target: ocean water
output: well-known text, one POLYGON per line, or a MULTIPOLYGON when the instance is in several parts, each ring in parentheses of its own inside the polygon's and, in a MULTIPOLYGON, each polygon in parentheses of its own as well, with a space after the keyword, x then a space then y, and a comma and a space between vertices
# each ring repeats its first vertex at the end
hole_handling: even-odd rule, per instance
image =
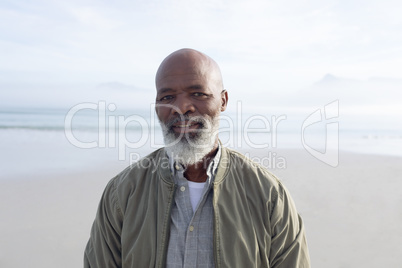
MULTIPOLYGON (((163 141, 158 121, 153 111, 145 110, 121 110, 96 104, 92 107, 79 107, 75 109, 36 109, 21 108, 0 110, 0 141, 1 179, 45 173, 54 173, 94 167, 103 163, 119 161, 128 164, 163 146, 163 141)), ((224 113, 221 118, 220 139, 224 145, 251 154, 257 151, 266 153, 288 149, 300 149, 315 155, 319 161, 326 161, 325 156, 331 153, 334 158, 337 151, 347 151, 359 153, 402 156, 402 128, 398 116, 376 117, 365 115, 354 116, 345 114, 340 114, 329 120, 310 120, 310 111, 290 113, 282 113, 262 112, 258 113, 236 112, 224 113)))

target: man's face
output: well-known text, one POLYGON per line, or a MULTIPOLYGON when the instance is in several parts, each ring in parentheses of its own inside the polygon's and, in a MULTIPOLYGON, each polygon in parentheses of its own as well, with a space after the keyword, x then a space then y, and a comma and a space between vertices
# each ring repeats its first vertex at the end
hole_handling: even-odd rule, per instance
POLYGON ((203 122, 195 119, 216 118, 226 107, 226 102, 225 95, 213 75, 209 71, 205 64, 194 62, 182 62, 178 61, 159 75, 156 80, 157 93, 156 100, 156 112, 161 123, 168 127, 168 130, 176 134, 176 137, 183 136, 192 137, 207 127, 208 123, 203 122))
POLYGON ((223 92, 220 72, 215 68, 201 59, 186 57, 177 57, 163 63, 158 71, 156 79, 157 96, 156 97, 156 112, 161 123, 166 146, 165 148, 168 155, 185 165, 193 164, 201 161, 203 157, 209 153, 217 146, 217 142, 219 125, 219 115, 221 111, 225 110, 227 101, 227 93, 223 92))

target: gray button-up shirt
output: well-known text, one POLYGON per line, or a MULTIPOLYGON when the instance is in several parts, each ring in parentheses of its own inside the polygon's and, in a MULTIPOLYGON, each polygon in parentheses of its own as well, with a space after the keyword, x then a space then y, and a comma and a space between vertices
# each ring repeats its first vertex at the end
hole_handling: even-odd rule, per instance
POLYGON ((174 162, 174 158, 170 160, 172 174, 177 185, 174 202, 171 213, 171 219, 170 236, 167 255, 167 268, 188 268, 192 267, 196 268, 210 268, 214 267, 213 243, 213 209, 212 200, 213 196, 212 185, 221 154, 221 147, 219 145, 217 154, 210 163, 207 169, 207 180, 204 186, 203 193, 194 212, 192 208, 187 180, 184 176, 185 169, 179 164, 174 162))

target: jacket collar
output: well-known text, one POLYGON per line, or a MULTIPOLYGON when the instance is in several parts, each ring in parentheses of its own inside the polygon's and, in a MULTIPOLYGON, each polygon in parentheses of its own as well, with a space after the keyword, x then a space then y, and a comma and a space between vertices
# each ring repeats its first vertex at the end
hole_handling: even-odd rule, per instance
POLYGON ((172 184, 174 183, 172 174, 171 172, 169 159, 164 148, 161 148, 157 150, 156 159, 155 163, 159 166, 157 167, 158 173, 164 181, 170 184, 172 184))
MULTIPOLYGON (((157 160, 156 163, 158 166, 157 170, 162 179, 166 182, 172 184, 174 183, 169 159, 163 147, 156 152, 156 156, 157 160)), ((221 154, 218 165, 214 182, 214 185, 223 181, 226 175, 228 168, 230 165, 228 149, 222 146, 221 142, 219 141, 221 148, 221 154)))
POLYGON ((221 151, 221 155, 218 166, 217 171, 215 178, 214 184, 218 184, 223 181, 226 176, 228 170, 230 165, 230 160, 229 156, 228 149, 224 147, 221 145, 222 150, 221 151))

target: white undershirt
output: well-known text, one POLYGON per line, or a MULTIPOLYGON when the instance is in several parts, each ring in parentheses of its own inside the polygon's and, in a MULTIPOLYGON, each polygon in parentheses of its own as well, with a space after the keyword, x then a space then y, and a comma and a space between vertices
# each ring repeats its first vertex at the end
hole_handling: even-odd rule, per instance
POLYGON ((204 186, 206 182, 199 183, 190 181, 188 181, 189 192, 191 203, 193 210, 194 212, 199 202, 203 192, 204 186))

